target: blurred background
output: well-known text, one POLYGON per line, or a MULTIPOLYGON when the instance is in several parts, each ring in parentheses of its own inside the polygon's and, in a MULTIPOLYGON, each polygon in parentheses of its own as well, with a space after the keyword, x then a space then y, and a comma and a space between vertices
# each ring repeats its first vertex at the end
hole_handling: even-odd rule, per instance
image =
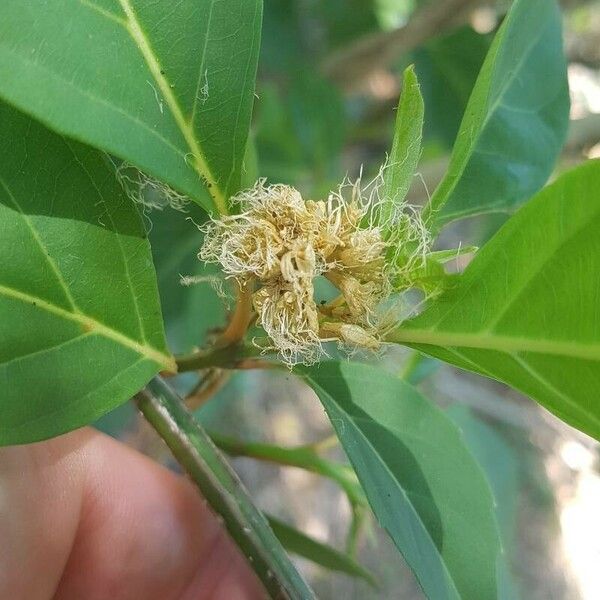
MULTIPOLYGON (((403 68, 415 64, 426 106, 423 156, 408 199, 415 205, 422 205, 443 175, 468 97, 494 34, 509 3, 501 1, 460 0, 265 0, 262 49, 252 132, 253 146, 246 161, 248 184, 257 172, 272 182, 290 183, 307 198, 321 199, 345 177, 356 178, 362 169, 366 179, 375 174, 390 148, 403 68)), ((532 401, 502 385, 394 347, 376 360, 413 383, 457 422, 490 481, 498 506, 498 515, 512 572, 506 599, 600 599, 600 445, 562 423, 532 401)), ((198 414, 210 430, 233 438, 291 446, 321 442, 326 456, 343 461, 341 451, 327 442, 332 430, 315 395, 289 375, 250 371, 233 374, 198 414)), ((208 282, 185 288, 180 277, 208 274, 195 257, 201 242, 195 225, 206 217, 188 205, 184 214, 167 207, 147 212, 170 343, 176 353, 200 346, 212 328, 224 321, 227 305, 208 282)), ((250 458, 234 458, 234 465, 261 508, 318 540, 343 551, 353 514, 347 497, 334 482, 297 468, 281 467, 250 458)), ((562 0, 572 104, 570 132, 556 173, 591 157, 600 157, 600 1, 562 0)), ((320 598, 421 599, 422 595, 408 567, 368 514, 356 540, 357 559, 376 577, 380 589, 343 574, 328 571, 304 559, 296 559, 320 598)), ((163 461, 169 460, 159 441, 140 425, 132 408, 126 406, 105 417, 98 426, 163 461)), ((462 221, 450 226, 442 233, 441 247, 471 244, 481 246, 508 217, 500 214, 462 221)), ((175 382, 184 394, 197 383, 190 374, 175 382)), ((453 266, 459 271, 466 265, 466 257, 453 266)))

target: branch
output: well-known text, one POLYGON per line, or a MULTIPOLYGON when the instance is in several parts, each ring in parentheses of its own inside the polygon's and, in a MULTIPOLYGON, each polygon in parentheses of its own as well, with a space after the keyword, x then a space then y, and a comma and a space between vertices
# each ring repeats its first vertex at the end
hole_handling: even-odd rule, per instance
POLYGON ((482 0, 431 0, 427 5, 416 13, 404 27, 393 31, 366 35, 350 45, 334 52, 325 60, 321 67, 321 73, 345 91, 354 91, 375 70, 388 67, 400 56, 414 49, 429 39, 464 21, 467 14, 473 7, 482 4, 482 0))
POLYGON ((261 355, 259 349, 251 345, 236 344, 231 346, 219 347, 213 349, 196 351, 190 354, 175 356, 176 362, 179 373, 202 370, 212 368, 237 369, 242 364, 261 355))
POLYGON ((244 337, 251 320, 252 314, 252 283, 249 282, 245 284, 237 284, 237 300, 234 312, 228 325, 218 338, 216 344, 217 347, 227 347, 239 343, 244 337))
POLYGON ((313 600, 315 596, 290 561, 285 551, 273 533, 263 515, 253 504, 247 492, 236 475, 214 445, 204 430, 184 408, 182 401, 162 379, 155 377, 143 391, 136 395, 135 400, 141 412, 166 443, 178 461, 212 508, 223 520, 225 526, 272 598, 295 600, 313 600))

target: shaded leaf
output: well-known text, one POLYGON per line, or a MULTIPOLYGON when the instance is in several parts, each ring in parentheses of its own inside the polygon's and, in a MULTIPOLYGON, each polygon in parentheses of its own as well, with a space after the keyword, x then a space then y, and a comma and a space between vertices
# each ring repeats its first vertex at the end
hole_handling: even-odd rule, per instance
POLYGON ((435 37, 413 53, 417 75, 419 79, 427 116, 424 126, 424 135, 427 140, 439 140, 450 149, 454 143, 471 93, 491 42, 491 36, 478 34, 469 26, 464 26, 448 34, 435 37))
POLYGON ((273 84, 263 84, 257 102, 257 129, 256 142, 261 170, 261 174, 273 180, 292 184, 317 195, 326 193, 340 181, 340 153, 345 140, 346 127, 344 103, 339 91, 329 82, 309 71, 304 70, 295 73, 294 79, 285 93, 273 84))
POLYGON ((314 367, 299 367, 298 371, 317 393, 364 488, 371 506, 380 523, 388 532, 415 573, 428 597, 433 600, 451 598, 496 598, 497 589, 496 572, 501 550, 490 489, 479 468, 465 447, 459 431, 449 419, 408 384, 376 368, 354 363, 329 361, 314 367))
POLYGON ((504 563, 503 570, 499 571, 499 600, 518 600, 520 596, 517 585, 509 567, 510 559, 517 560, 518 548, 516 534, 519 494, 519 465, 516 453, 503 437, 493 428, 478 418, 464 405, 454 404, 444 412, 460 427, 468 448, 484 471, 493 493, 497 518, 502 536, 503 547, 508 558, 504 563))
POLYGON ((542 186, 550 174, 562 146, 568 125, 569 97, 561 33, 561 14, 555 0, 515 0, 489 51, 470 99, 456 141, 447 173, 435 192, 426 212, 438 227, 452 220, 479 213, 511 210, 542 186))
POLYGON ((2 256, 0 274, 0 444, 24 443, 53 436, 90 422, 133 396, 158 370, 175 368, 166 348, 150 249, 136 207, 126 199, 107 160, 97 151, 62 138, 5 105, 0 105, 0 137, 7 142, 0 150, 0 241, 2 256))

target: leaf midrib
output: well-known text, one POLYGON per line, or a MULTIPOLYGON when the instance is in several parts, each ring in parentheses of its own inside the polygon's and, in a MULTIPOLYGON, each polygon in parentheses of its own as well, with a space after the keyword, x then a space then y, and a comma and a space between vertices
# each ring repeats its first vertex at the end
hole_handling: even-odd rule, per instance
POLYGON ((36 307, 66 320, 79 324, 83 333, 95 333, 133 350, 141 356, 145 357, 160 365, 169 371, 176 372, 176 366, 173 358, 146 344, 141 343, 110 327, 78 311, 69 311, 43 299, 0 284, 0 296, 11 298, 36 307))
POLYGON ((119 25, 123 26, 135 43, 151 73, 154 80, 158 86, 165 101, 168 106, 177 126, 191 152, 194 168, 206 182, 210 193, 219 211, 225 215, 228 211, 224 193, 213 174, 197 139, 193 127, 193 121, 188 122, 169 83, 162 73, 161 65, 148 40, 136 15, 130 0, 118 0, 127 20, 122 21, 113 15, 109 16, 93 4, 79 0, 81 5, 93 10, 105 18, 110 19, 119 25))
POLYGON ((386 337, 387 341, 408 344, 421 344, 444 347, 461 347, 494 350, 507 353, 516 353, 529 352, 589 360, 600 361, 600 343, 584 343, 544 338, 528 338, 520 336, 496 335, 473 333, 454 332, 426 329, 414 329, 401 327, 386 337))
POLYGON ((219 211, 223 214, 228 213, 224 192, 220 187, 207 162, 193 129, 186 119, 169 83, 162 73, 161 65, 146 36, 131 4, 130 0, 118 0, 127 18, 126 29, 141 53, 171 112, 177 125, 190 149, 196 171, 203 177, 219 211))
POLYGON ((41 251, 43 257, 49 268, 56 278, 68 302, 73 310, 78 310, 76 303, 66 282, 61 271, 56 263, 52 258, 40 236, 38 231, 33 224, 29 215, 25 212, 12 191, 6 183, 4 179, 0 175, 0 186, 6 193, 28 228, 35 243, 41 251))

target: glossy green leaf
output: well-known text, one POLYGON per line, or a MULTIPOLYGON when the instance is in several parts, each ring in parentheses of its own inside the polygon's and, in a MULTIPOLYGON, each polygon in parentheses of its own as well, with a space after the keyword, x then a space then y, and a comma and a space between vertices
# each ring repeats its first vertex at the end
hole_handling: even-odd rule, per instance
POLYGON ((329 361, 313 367, 302 367, 297 370, 317 393, 364 488, 372 508, 380 523, 388 532, 415 573, 430 600, 465 598, 494 599, 497 593, 496 570, 501 551, 491 492, 478 466, 465 447, 459 431, 449 419, 408 384, 378 369, 361 364, 329 361))
POLYGON ((253 101, 255 75, 259 48, 262 6, 261 0, 232 0, 228 2, 185 0, 177 3, 142 0, 56 0, 50 3, 43 0, 4 0, 0 5, 0 96, 63 133, 113 153, 197 200, 208 210, 227 210, 227 198, 238 189, 253 101), (202 180, 209 184, 213 202, 204 194, 202 180))
POLYGON ((480 213, 511 210, 541 187, 548 178, 562 146, 568 125, 569 101, 565 61, 562 48, 561 15, 555 0, 515 0, 490 49, 466 109, 447 173, 434 194, 426 212, 438 227, 454 219, 480 213))
POLYGON ((28 442, 57 435, 90 422, 131 397, 159 370, 175 368, 166 350, 150 248, 135 206, 125 197, 106 158, 101 153, 58 136, 6 105, 0 105, 0 137, 5 142, 0 150, 0 336, 0 444, 28 442))
POLYGON ((329 570, 342 572, 352 576, 362 578, 375 586, 375 581, 369 573, 351 557, 327 545, 317 541, 291 526, 273 517, 269 517, 268 521, 271 528, 286 550, 292 553, 307 559, 329 570))
POLYGON ((382 208, 382 216, 384 224, 387 217, 394 214, 394 207, 402 204, 409 190, 420 158, 424 113, 424 105, 414 67, 410 66, 404 73, 402 91, 397 111, 395 130, 391 152, 388 158, 388 165, 384 173, 384 196, 388 204, 382 208))
POLYGON ((451 288, 419 316, 403 324, 389 336, 389 340, 409 345, 452 364, 504 382, 526 393, 568 423, 600 440, 600 234, 600 161, 591 161, 565 175, 543 190, 504 225, 499 231, 476 255, 455 287, 451 288))

